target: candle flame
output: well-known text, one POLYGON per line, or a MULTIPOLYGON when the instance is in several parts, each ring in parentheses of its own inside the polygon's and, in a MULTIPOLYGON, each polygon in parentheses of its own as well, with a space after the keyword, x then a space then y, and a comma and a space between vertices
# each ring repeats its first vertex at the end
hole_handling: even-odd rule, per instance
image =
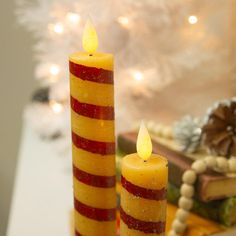
POLYGON ((145 161, 148 160, 151 155, 152 151, 152 144, 150 136, 147 129, 144 124, 143 121, 140 126, 139 132, 138 134, 137 143, 136 148, 137 146, 137 152, 140 157, 145 161))
POLYGON ((91 21, 89 19, 86 24, 84 29, 82 42, 83 44, 83 48, 90 54, 92 54, 97 51, 96 50, 98 46, 98 39, 96 31, 91 21))

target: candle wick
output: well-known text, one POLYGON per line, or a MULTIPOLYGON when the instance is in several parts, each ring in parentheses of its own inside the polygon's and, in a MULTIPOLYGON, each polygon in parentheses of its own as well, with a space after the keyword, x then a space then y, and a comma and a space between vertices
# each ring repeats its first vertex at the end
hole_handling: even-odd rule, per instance
POLYGON ((93 56, 93 54, 89 54, 89 56, 93 56))
POLYGON ((144 160, 144 162, 147 162, 147 160, 144 160))

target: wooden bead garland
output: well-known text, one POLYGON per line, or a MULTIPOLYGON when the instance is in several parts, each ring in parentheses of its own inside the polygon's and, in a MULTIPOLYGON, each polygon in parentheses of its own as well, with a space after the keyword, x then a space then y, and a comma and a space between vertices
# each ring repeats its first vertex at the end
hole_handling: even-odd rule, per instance
POLYGON ((204 158, 206 159, 205 160, 207 167, 212 169, 216 167, 217 164, 216 159, 214 156, 208 156, 204 158))
POLYGON ((183 183, 190 184, 188 185, 193 185, 195 182, 197 178, 197 175, 195 171, 190 169, 190 170, 185 171, 182 177, 182 178, 183 183))
POLYGON ((194 162, 193 163, 191 167, 196 173, 196 174, 200 174, 206 171, 207 167, 205 162, 202 160, 197 160, 194 162))
POLYGON ((178 205, 181 209, 188 210, 190 210, 191 209, 193 205, 193 201, 192 198, 188 198, 184 196, 182 196, 179 198, 178 205))
POLYGON ((207 156, 202 160, 198 160, 194 161, 191 167, 192 169, 185 171, 182 178, 183 182, 180 189, 181 196, 179 200, 179 208, 176 213, 175 218, 175 219, 172 224, 172 228, 168 235, 169 236, 177 235, 180 236, 184 231, 182 232, 178 223, 175 222, 182 222, 182 225, 185 225, 184 230, 187 226, 186 223, 188 216, 189 215, 185 213, 188 212, 188 214, 191 209, 193 204, 194 186, 193 186, 197 178, 197 174, 200 174, 206 171, 207 168, 216 170, 222 173, 223 172, 224 173, 228 172, 236 174, 236 158, 234 157, 227 159, 223 157, 219 157, 207 156))
POLYGON ((185 210, 181 208, 179 208, 176 213, 176 216, 181 222, 185 222, 186 220, 189 215, 189 211, 185 210))
POLYGON ((182 185, 180 189, 180 192, 182 196, 189 198, 193 197, 194 193, 194 187, 191 185, 185 183, 183 184, 182 185))
POLYGON ((173 230, 172 229, 169 233, 169 236, 180 236, 180 234, 178 234, 173 230))
POLYGON ((172 227, 173 225, 173 230, 178 234, 179 234, 183 233, 186 227, 186 224, 182 222, 177 218, 173 221, 172 227))
POLYGON ((225 173, 227 172, 229 167, 228 160, 226 158, 222 157, 217 157, 216 160, 216 164, 217 162, 216 168, 221 172, 225 173))
POLYGON ((150 121, 146 124, 149 131, 150 129, 150 132, 158 136, 168 139, 172 139, 173 137, 173 135, 172 128, 168 126, 166 126, 162 124, 155 124, 155 122, 151 121, 150 121))
MULTIPOLYGON (((179 208, 176 213, 175 218, 172 224, 172 227, 168 235, 169 236, 181 236, 184 232, 187 226, 186 222, 188 218, 189 212, 193 205, 194 185, 197 179, 197 175, 204 173, 207 169, 211 169, 223 173, 231 173, 236 174, 236 157, 232 157, 229 159, 222 157, 207 156, 203 159, 194 161, 190 169, 185 171, 182 177, 183 182, 180 189, 181 196, 178 203, 179 208)), ((153 122, 148 122, 147 125, 148 129, 157 135, 169 139, 174 138, 170 127, 169 129, 165 126, 161 125, 157 125, 153 122)))
POLYGON ((232 158, 228 161, 229 167, 229 172, 233 173, 234 171, 236 174, 236 158, 232 158))

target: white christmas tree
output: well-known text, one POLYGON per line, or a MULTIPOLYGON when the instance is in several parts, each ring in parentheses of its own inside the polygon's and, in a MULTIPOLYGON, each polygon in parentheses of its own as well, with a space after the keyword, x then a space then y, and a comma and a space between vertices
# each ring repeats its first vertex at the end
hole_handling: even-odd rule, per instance
MULTIPOLYGON (((206 13, 201 15, 196 1, 182 0, 107 0, 96 1, 92 0, 37 0, 33 2, 25 0, 17 0, 17 14, 19 23, 23 25, 32 32, 36 40, 34 47, 34 52, 37 63, 35 70, 35 77, 39 82, 41 86, 49 87, 49 102, 46 104, 32 103, 25 114, 40 134, 44 136, 53 136, 60 134, 64 141, 69 139, 69 102, 68 55, 73 52, 81 50, 82 33, 85 22, 90 14, 98 33, 99 41, 99 50, 114 53, 116 61, 115 68, 117 131, 128 128, 142 115, 141 107, 146 105, 145 98, 158 96, 158 92, 175 80, 180 79, 185 72, 201 66, 204 62, 213 61, 219 64, 223 61, 228 51, 224 48, 216 33, 208 30, 209 20, 206 13)), ((216 12, 222 10, 217 7, 216 12)))

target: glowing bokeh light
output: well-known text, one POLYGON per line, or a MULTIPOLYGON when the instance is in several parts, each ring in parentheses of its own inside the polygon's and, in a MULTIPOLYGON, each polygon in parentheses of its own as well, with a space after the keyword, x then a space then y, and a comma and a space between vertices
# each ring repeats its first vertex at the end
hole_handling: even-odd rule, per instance
POLYGON ((63 108, 62 104, 59 103, 55 101, 50 101, 50 107, 52 108, 53 112, 57 114, 62 112, 63 108))
POLYGON ((68 21, 73 24, 78 24, 81 20, 81 16, 79 14, 71 12, 68 12, 66 18, 67 16, 68 21))
POLYGON ((189 15, 188 22, 191 24, 195 24, 199 21, 198 20, 197 16, 193 15, 191 15, 190 17, 189 15))
POLYGON ((53 31, 58 34, 62 34, 64 31, 64 26, 60 23, 56 23, 53 27, 53 31))
POLYGON ((133 74, 133 78, 137 81, 139 81, 143 80, 143 76, 142 72, 139 71, 135 71, 133 74))
POLYGON ((51 64, 50 70, 50 74, 54 76, 58 75, 60 71, 60 69, 58 65, 53 64, 52 66, 51 64))
POLYGON ((130 23, 128 22, 130 22, 128 17, 123 16, 120 16, 120 18, 119 16, 117 20, 121 25, 126 26, 130 23))

